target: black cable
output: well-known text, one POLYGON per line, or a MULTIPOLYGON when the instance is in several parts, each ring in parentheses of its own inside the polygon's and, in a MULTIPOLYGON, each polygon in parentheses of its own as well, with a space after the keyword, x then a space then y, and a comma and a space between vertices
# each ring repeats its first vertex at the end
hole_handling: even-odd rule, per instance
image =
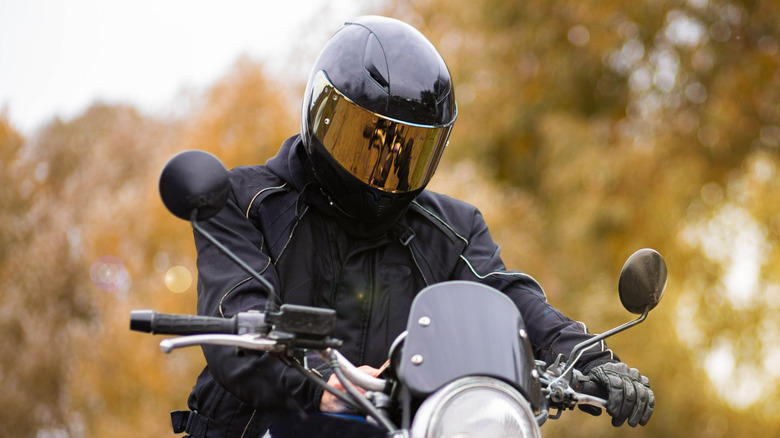
POLYGON ((348 380, 341 369, 336 356, 335 352, 331 352, 330 359, 330 364, 335 374, 344 387, 347 392, 354 398, 357 403, 357 407, 361 408, 365 412, 372 417, 392 434, 396 431, 396 427, 369 402, 354 387, 348 380))
POLYGON ((356 404, 349 395, 337 390, 329 385, 320 377, 315 374, 310 370, 306 368, 296 360, 285 361, 285 362, 303 374, 308 379, 324 390, 332 394, 341 400, 341 401, 350 406, 355 406, 356 404))
POLYGON ((276 302, 276 291, 272 284, 230 250, 221 243, 206 230, 201 227, 197 220, 198 209, 194 209, 190 221, 195 231, 205 238, 221 252, 235 263, 254 279, 260 283, 268 291, 268 297, 265 308, 265 313, 271 313, 275 310, 276 302))

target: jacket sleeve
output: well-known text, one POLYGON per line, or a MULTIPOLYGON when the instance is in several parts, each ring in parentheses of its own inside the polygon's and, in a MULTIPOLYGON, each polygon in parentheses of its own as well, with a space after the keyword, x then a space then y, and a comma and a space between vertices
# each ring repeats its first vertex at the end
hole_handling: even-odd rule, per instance
MULTIPOLYGON (((234 347, 204 346, 203 351, 210 372, 215 380, 238 399, 256 408, 292 410, 317 410, 322 391, 295 370, 284 365, 277 357, 264 353, 249 353, 245 355, 237 355, 234 347)), ((241 268, 195 231, 195 242, 197 251, 198 283, 198 314, 228 318, 239 312, 250 310, 263 310, 269 292, 241 268)), ((235 197, 232 193, 228 204, 219 214, 200 225, 271 283, 276 289, 278 298, 279 284, 278 277, 270 258, 264 248, 264 236, 245 216, 238 206, 235 197)), ((312 354, 307 357, 309 367, 324 371, 326 367, 320 358, 312 354)))
MULTIPOLYGON (((588 334, 584 324, 576 322, 567 317, 549 303, 540 285, 530 276, 522 272, 507 270, 500 256, 499 248, 490 235, 487 225, 479 212, 475 208, 467 245, 457 264, 456 273, 457 278, 477 281, 502 291, 516 304, 524 320, 536 357, 548 363, 553 362, 559 353, 568 356, 575 345, 593 336, 588 334)), ((601 344, 585 352, 575 368, 585 372, 599 363, 618 360, 602 340, 601 344)))

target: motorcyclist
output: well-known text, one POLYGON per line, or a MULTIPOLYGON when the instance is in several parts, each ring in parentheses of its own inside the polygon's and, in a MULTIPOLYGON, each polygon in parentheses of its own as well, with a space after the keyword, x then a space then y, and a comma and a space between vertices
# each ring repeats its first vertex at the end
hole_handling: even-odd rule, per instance
MULTIPOLYGON (((524 273, 506 269, 479 210, 469 204, 425 190, 437 167, 457 114, 453 83, 446 64, 432 44, 412 26, 393 19, 368 15, 346 23, 328 42, 315 62, 303 99, 301 133, 285 140, 278 154, 264 165, 239 167, 230 172, 232 191, 226 208, 203 225, 280 290, 280 302, 333 308, 339 317, 334 337, 345 341, 339 351, 369 374, 376 374, 394 340, 404 329, 414 295, 429 284, 450 280, 478 281, 500 290, 515 302, 523 317, 537 358, 550 362, 590 336, 582 324, 572 321, 550 305, 537 281, 524 273)), ((207 366, 197 380, 188 401, 190 410, 172 413, 175 430, 196 438, 262 436, 272 422, 291 411, 341 411, 345 406, 272 356, 261 354, 240 356, 230 347, 203 346, 207 366)), ((236 313, 265 307, 266 291, 196 233, 199 275, 198 314, 229 317, 236 313)), ((608 411, 615 424, 645 425, 654 408, 654 397, 646 378, 624 364, 603 344, 584 353, 577 367, 609 390, 608 411)), ((324 361, 312 354, 301 361, 336 386, 324 361)))

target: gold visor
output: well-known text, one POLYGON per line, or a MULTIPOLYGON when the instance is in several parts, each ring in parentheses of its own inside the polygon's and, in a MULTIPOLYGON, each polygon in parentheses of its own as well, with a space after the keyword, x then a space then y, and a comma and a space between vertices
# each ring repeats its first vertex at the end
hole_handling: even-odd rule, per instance
POLYGON ((372 112, 356 104, 336 89, 321 70, 313 79, 311 102, 311 132, 338 163, 351 174, 371 187, 392 193, 413 191, 425 186, 432 178, 448 140, 452 124, 444 126, 420 125, 393 119, 372 112))

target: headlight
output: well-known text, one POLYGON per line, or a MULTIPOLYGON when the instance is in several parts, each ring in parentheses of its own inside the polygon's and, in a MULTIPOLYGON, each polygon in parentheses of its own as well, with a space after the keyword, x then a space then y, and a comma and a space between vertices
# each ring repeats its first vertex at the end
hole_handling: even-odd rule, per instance
POLYGON ((520 393, 509 385, 495 379, 484 377, 467 377, 455 381, 440 389, 422 403, 414 419, 411 430, 411 438, 460 438, 483 437, 497 438, 506 437, 541 438, 541 434, 534 415, 528 402, 520 393))

